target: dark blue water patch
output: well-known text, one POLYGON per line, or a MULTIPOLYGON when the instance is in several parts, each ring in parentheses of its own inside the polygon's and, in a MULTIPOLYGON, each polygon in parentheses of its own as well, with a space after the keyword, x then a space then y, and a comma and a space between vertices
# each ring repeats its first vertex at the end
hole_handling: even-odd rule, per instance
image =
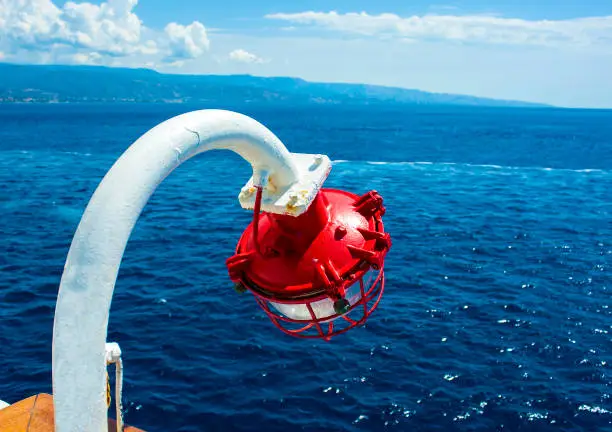
POLYGON ((459 107, 392 107, 383 105, 370 107, 306 106, 286 108, 270 105, 217 106, 172 104, 110 105, 1 105, 0 112, 4 124, 2 149, 47 149, 88 154, 105 152, 115 156, 147 130, 164 120, 181 113, 197 109, 220 108, 236 110, 252 116, 270 128, 295 152, 325 153, 334 159, 388 161, 398 162, 409 161, 451 162, 561 168, 609 168, 612 164, 612 147, 609 142, 612 131, 612 110, 580 110, 459 107))
MULTIPOLYGON (((362 193, 375 187, 386 199, 385 223, 395 242, 386 262, 387 288, 381 304, 367 325, 327 343, 295 340, 276 331, 248 295, 239 296, 232 290, 224 264, 252 215, 239 207, 236 194, 251 174, 248 164, 228 152, 211 153, 186 162, 158 188, 139 220, 125 253, 112 306, 109 339, 120 343, 125 357, 125 401, 128 422, 150 431, 219 431, 500 430, 611 430, 612 290, 612 173, 610 116, 608 112, 541 110, 374 109, 300 108, 293 112, 266 107, 245 107, 243 111, 267 123, 295 151, 327 153, 336 161, 327 185, 362 193)), ((161 120, 193 107, 147 105, 141 106, 0 106, 0 213, 2 217, 0 267, 0 364, 0 398, 11 401, 51 390, 51 336, 55 298, 69 244, 86 204, 105 172, 134 139, 161 120)))

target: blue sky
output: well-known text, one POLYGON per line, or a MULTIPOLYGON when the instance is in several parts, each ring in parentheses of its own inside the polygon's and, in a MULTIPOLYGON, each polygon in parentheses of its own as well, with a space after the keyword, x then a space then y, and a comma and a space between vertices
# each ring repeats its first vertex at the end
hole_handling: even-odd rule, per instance
POLYGON ((69 63, 152 68, 169 73, 223 74, 244 73, 268 76, 295 76, 315 81, 358 82, 414 88, 430 91, 542 102, 571 107, 612 107, 612 0, 466 1, 335 1, 225 0, 216 2, 199 0, 108 0, 104 1, 24 0, 0 0, 0 60, 21 63, 69 63))
MULTIPOLYGON (((153 26, 164 26, 170 15, 174 20, 188 22, 196 17, 213 27, 236 27, 245 21, 250 22, 249 27, 266 25, 261 18, 267 14, 280 12, 293 13, 313 10, 318 11, 359 12, 364 11, 374 14, 389 12, 402 16, 421 15, 429 13, 472 14, 492 13, 508 17, 530 19, 567 19, 579 17, 603 16, 612 14, 612 3, 608 0, 541 0, 531 1, 511 0, 497 1, 484 0, 458 1, 390 0, 317 0, 303 1, 269 0, 254 1, 242 0, 227 0, 218 2, 197 0, 176 0, 171 2, 173 8, 168 8, 168 0, 141 0, 138 5, 139 15, 153 26)), ((61 5, 66 2, 56 2, 61 5)))

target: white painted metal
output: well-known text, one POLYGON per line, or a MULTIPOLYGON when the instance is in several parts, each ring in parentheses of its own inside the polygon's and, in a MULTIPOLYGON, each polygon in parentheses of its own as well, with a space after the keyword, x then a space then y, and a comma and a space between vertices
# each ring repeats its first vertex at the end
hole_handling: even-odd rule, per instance
POLYGON ((1 400, 0 401, 0 410, 1 410, 9 406, 11 405, 9 404, 8 403, 1 400))
POLYGON ((121 358, 122 351, 118 343, 114 342, 107 342, 105 345, 105 360, 107 365, 115 363, 121 358))
MULTIPOLYGON (((53 342, 53 384, 56 431, 61 432, 107 432, 106 381, 106 367, 105 346, 110 304, 121 259, 132 229, 149 198, 165 177, 186 160, 202 152, 213 149, 230 149, 251 163, 255 180, 265 177, 268 181, 267 189, 269 202, 279 202, 272 197, 274 187, 281 195, 296 185, 307 190, 307 196, 324 181, 317 181, 315 174, 305 181, 303 167, 294 155, 290 154, 280 140, 265 127, 251 118, 232 112, 216 110, 204 110, 187 113, 163 122, 146 133, 127 149, 108 172, 93 195, 79 224, 71 245, 60 284, 55 316, 53 342)), ((325 171, 325 177, 329 169, 317 168, 319 173, 325 171)), ((326 157, 317 166, 324 165, 326 157)), ((305 200, 301 207, 308 208, 305 200)))
MULTIPOLYGON (((327 156, 306 154, 298 154, 292 153, 291 156, 298 171, 298 180, 288 188, 279 188, 272 182, 268 182, 262 193, 261 211, 298 216, 306 211, 327 177, 331 169, 331 161, 327 156)), ((244 209, 254 209, 256 185, 261 185, 264 179, 252 177, 242 189, 238 199, 244 209)))
POLYGON ((123 375, 123 365, 121 355, 121 349, 118 343, 112 342, 111 343, 107 342, 105 346, 105 356, 107 367, 111 364, 115 364, 115 394, 114 398, 115 402, 116 428, 117 432, 123 432, 123 420, 122 397, 123 375))

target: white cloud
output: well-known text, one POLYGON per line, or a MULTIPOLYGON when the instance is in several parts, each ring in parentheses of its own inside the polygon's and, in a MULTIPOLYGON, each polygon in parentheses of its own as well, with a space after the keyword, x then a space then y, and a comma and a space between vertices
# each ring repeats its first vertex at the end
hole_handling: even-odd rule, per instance
POLYGON ((60 28, 56 26, 58 18, 61 12, 51 1, 5 0, 0 0, 0 35, 20 42, 24 44, 36 44, 38 37, 45 38, 49 38, 58 34, 64 33, 64 29, 60 28))
POLYGON ((201 56, 209 47, 209 42, 204 25, 195 20, 192 24, 185 26, 172 22, 167 25, 164 30, 167 37, 170 50, 168 57, 175 60, 182 59, 193 59, 201 56))
POLYGON ((365 12, 357 13, 317 12, 310 11, 298 13, 279 13, 266 15, 266 18, 285 21, 295 24, 309 25, 340 32, 366 36, 405 38, 424 40, 448 40, 466 42, 478 42, 494 44, 539 45, 549 46, 562 45, 612 45, 612 16, 558 20, 543 20, 535 21, 484 15, 459 16, 449 15, 431 15, 404 17, 388 13, 377 15, 371 15, 365 12))
POLYGON ((84 64, 88 65, 95 64, 99 64, 103 60, 102 55, 96 52, 91 52, 89 53, 77 53, 73 55, 71 59, 71 63, 76 64, 84 64))
POLYGON ((111 0, 98 6, 90 3, 82 3, 78 4, 71 2, 65 4, 60 18, 68 33, 67 41, 77 46, 119 56, 130 55, 138 52, 155 54, 156 50, 155 43, 151 41, 141 41, 142 22, 132 11, 137 2, 136 0, 111 0))
POLYGON ((197 21, 185 26, 175 23, 168 24, 163 32, 156 32, 145 27, 142 21, 134 11, 139 0, 108 0, 98 5, 87 2, 78 3, 69 1, 59 8, 52 0, 0 0, 0 48, 8 53, 27 52, 38 52, 41 59, 51 56, 66 58, 66 49, 70 49, 73 62, 80 63, 96 63, 115 64, 114 58, 126 58, 134 56, 155 57, 164 57, 173 60, 194 58, 203 54, 209 46, 205 27, 197 21))
POLYGON ((114 56, 123 56, 138 53, 153 54, 157 51, 154 42, 141 40, 142 22, 132 11, 137 2, 136 0, 110 0, 99 5, 88 3, 67 2, 60 10, 51 0, 0 0, 0 31, 13 47, 35 50, 44 50, 54 44, 62 44, 72 46, 77 49, 87 49, 114 56))
POLYGON ((258 64, 265 63, 265 60, 261 58, 254 54, 242 49, 237 49, 230 52, 229 57, 230 60, 241 63, 254 64, 258 64))
POLYGON ((0 52, 0 60, 4 59, 6 57, 4 53, 1 51, 0 52))

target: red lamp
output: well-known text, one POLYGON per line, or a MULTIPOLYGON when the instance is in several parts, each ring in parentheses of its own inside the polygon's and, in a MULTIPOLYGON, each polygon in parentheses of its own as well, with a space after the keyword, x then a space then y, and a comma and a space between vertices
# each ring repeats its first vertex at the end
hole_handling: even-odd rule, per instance
POLYGON ((375 190, 360 196, 340 190, 321 189, 305 212, 298 216, 260 213, 262 190, 259 186, 256 197, 253 222, 246 228, 237 245, 236 254, 226 261, 229 273, 239 292, 249 290, 276 327, 290 335, 302 338, 322 338, 326 340, 364 323, 376 308, 384 290, 384 259, 391 245, 390 235, 384 231, 382 217, 385 212, 382 198, 375 190))

